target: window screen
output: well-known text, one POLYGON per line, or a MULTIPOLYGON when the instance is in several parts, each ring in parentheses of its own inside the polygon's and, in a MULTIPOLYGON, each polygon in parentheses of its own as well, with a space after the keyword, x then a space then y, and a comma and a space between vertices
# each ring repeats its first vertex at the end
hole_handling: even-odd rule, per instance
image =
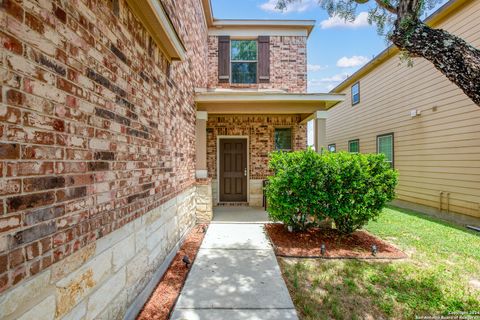
POLYGON ((358 104, 360 101, 360 87, 358 82, 351 87, 352 105, 358 104))
POLYGON ((357 139, 355 140, 350 140, 348 144, 348 146, 349 152, 354 153, 359 153, 359 140, 357 139))
POLYGON ((391 134, 388 134, 377 136, 377 153, 382 153, 386 156, 386 161, 390 163, 390 164, 393 169, 394 163, 394 144, 393 133, 389 133, 391 134))
POLYGON ((238 83, 249 84, 257 82, 257 40, 231 40, 231 74, 232 83, 238 83))

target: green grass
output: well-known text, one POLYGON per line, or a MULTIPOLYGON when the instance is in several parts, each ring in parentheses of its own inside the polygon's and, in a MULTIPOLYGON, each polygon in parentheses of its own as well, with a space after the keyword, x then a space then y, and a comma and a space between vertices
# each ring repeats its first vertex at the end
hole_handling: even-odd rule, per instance
POLYGON ((474 287, 470 282, 476 280, 480 281, 480 238, 479 234, 454 225, 409 211, 391 207, 385 209, 378 221, 369 223, 365 229, 374 234, 395 245, 409 255, 409 259, 393 262, 346 260, 281 259, 280 263, 293 299, 302 319, 414 319, 416 315, 446 315, 450 312, 466 311, 471 312, 480 312, 480 289, 474 287))

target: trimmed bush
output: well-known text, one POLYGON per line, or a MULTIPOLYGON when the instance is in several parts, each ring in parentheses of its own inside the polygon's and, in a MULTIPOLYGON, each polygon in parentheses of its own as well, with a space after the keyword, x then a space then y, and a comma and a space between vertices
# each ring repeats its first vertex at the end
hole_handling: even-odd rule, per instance
POLYGON ((269 167, 274 171, 274 175, 270 177, 266 192, 268 204, 267 210, 271 219, 275 221, 280 221, 296 230, 302 230, 315 225, 313 219, 322 215, 322 204, 319 200, 323 195, 324 182, 322 180, 323 176, 317 174, 322 171, 321 162, 317 153, 310 149, 306 151, 288 152, 275 152, 270 155, 269 167))
POLYGON ((324 191, 322 200, 323 206, 323 213, 334 221, 337 229, 342 233, 351 233, 361 228, 368 222, 377 218, 386 203, 394 199, 395 195, 394 190, 397 184, 398 173, 391 169, 383 154, 355 154, 344 152, 338 153, 325 153, 321 158, 323 173, 324 191))
POLYGON ((274 172, 274 176, 270 177, 267 189, 268 212, 272 220, 281 221, 296 230, 303 230, 313 226, 326 218, 332 219, 335 223, 336 228, 342 233, 350 233, 364 226, 368 221, 376 219, 387 202, 394 199, 394 192, 397 182, 397 173, 392 170, 382 154, 355 154, 343 152, 319 154, 310 150, 287 153, 272 153, 269 165, 274 172))

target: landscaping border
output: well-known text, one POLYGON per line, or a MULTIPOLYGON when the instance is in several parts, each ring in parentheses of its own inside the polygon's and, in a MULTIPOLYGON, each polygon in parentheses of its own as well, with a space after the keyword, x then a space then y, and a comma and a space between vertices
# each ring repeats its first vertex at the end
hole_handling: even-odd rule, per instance
MULTIPOLYGON (((174 263, 181 261, 183 257, 180 253, 184 249, 189 236, 194 232, 203 229, 201 240, 195 243, 195 254, 190 256, 191 262, 190 266, 182 276, 182 283, 175 294, 175 298, 168 307, 169 310, 166 319, 170 319, 172 313, 191 269, 195 261, 198 252, 207 232, 209 224, 203 223, 194 225, 182 238, 182 240, 177 243, 176 250, 172 250, 161 268, 154 274, 160 274, 160 276, 156 276, 152 279, 144 290, 136 300, 143 301, 143 302, 137 310, 136 313, 129 314, 123 319, 141 319, 140 317, 146 306, 150 300, 155 294, 156 290, 164 280, 169 271, 174 268, 174 263), (165 263, 167 267, 162 267, 165 263), (144 293, 148 291, 148 295, 144 293), (138 299, 142 296, 141 300, 138 299), (147 295, 145 297, 141 295, 147 295)), ((141 302, 136 302, 130 307, 132 308, 134 304, 138 307, 141 302)), ((151 319, 161 319, 159 318, 148 318, 151 319)))
MULTIPOLYGON (((266 224, 264 224, 264 230, 266 235, 274 250, 275 256, 284 258, 307 259, 314 259, 337 260, 383 260, 387 261, 396 260, 404 260, 410 258, 407 254, 401 250, 396 246, 378 237, 365 230, 360 230, 368 235, 377 239, 380 241, 385 243, 399 252, 403 255, 396 257, 372 256, 365 257, 347 256, 336 256, 314 255, 294 255, 279 253, 278 247, 273 240, 270 235, 266 228, 266 224)), ((268 224, 281 224, 283 223, 274 223, 268 224)))

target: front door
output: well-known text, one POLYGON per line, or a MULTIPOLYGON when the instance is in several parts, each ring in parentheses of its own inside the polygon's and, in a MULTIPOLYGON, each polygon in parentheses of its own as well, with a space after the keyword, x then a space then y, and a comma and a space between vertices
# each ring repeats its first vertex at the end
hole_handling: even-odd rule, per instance
POLYGON ((225 202, 243 202, 247 201, 247 139, 236 138, 234 139, 220 139, 220 148, 219 152, 220 158, 220 168, 219 172, 220 176, 220 201, 225 202))

